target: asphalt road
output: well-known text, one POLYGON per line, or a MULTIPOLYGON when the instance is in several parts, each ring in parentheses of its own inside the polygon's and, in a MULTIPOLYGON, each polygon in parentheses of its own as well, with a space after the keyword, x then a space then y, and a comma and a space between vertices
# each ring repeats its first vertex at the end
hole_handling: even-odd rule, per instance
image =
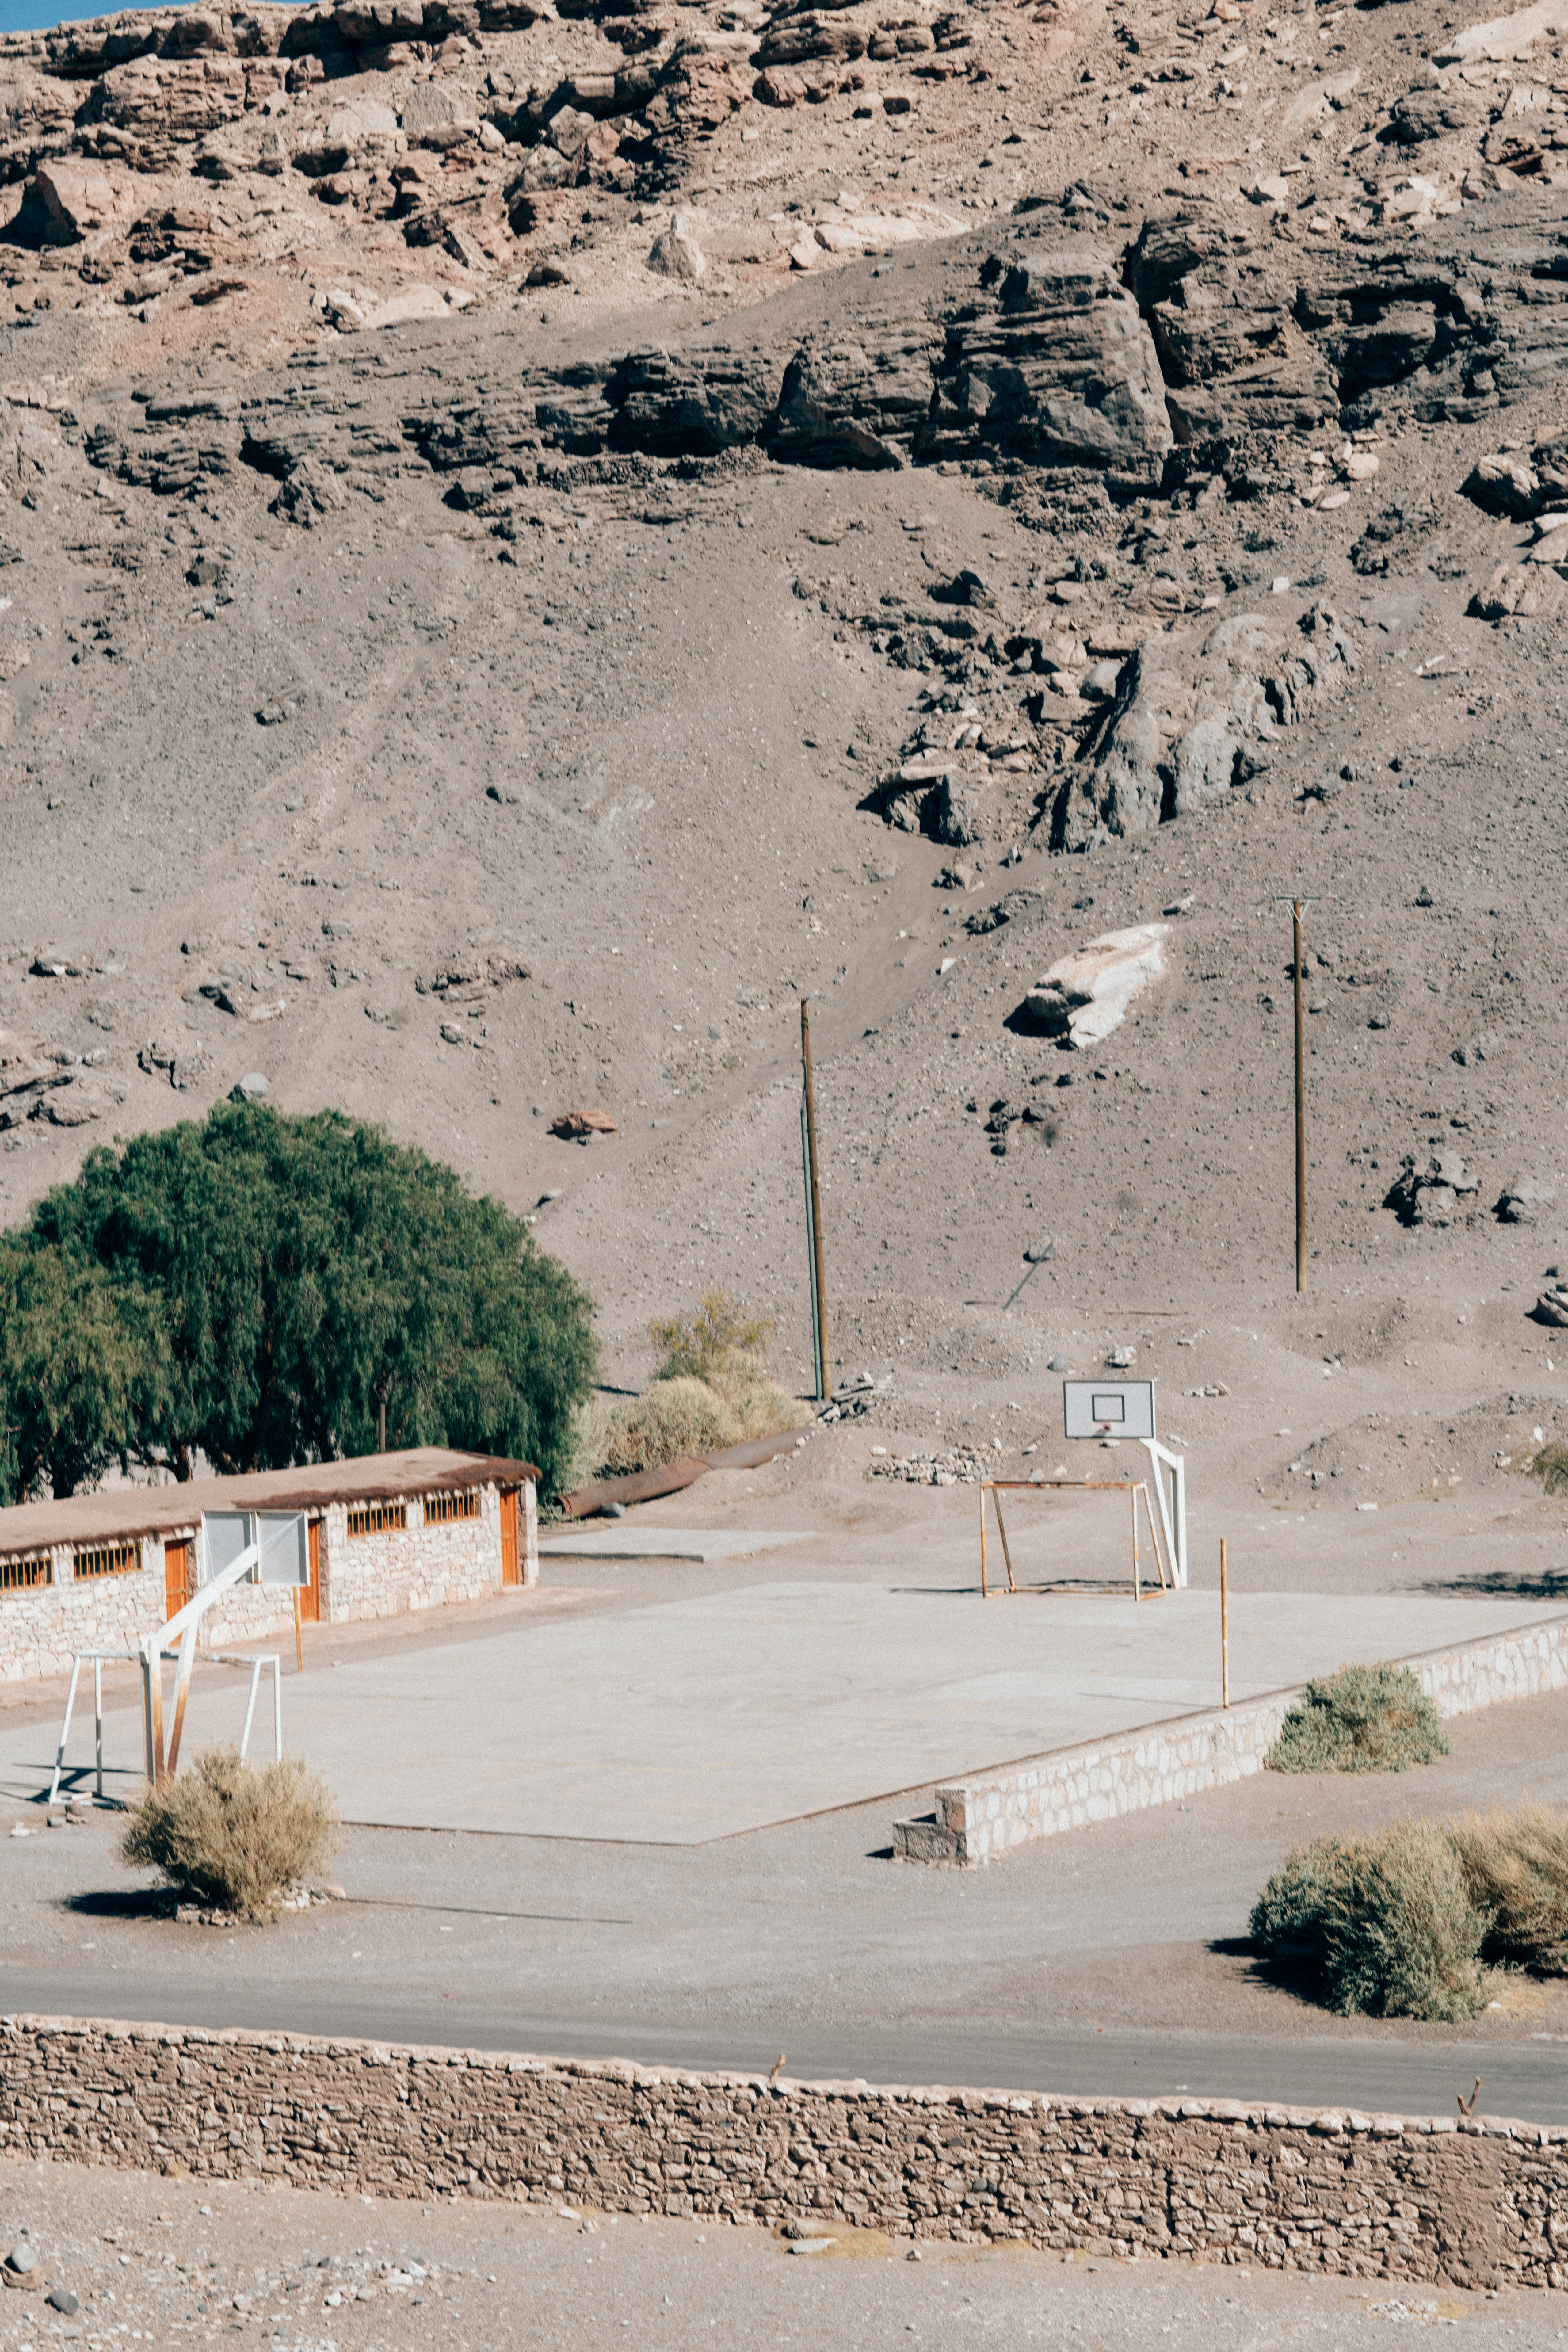
MULTIPOLYGON (((1155 2097, 1184 2090, 1193 2095, 1416 2115, 1453 2113, 1457 2095, 1482 2077, 1481 2112, 1542 2123, 1568 2125, 1568 2044, 1451 2042, 1434 2045, 1327 2038, 1254 2039, 1194 2032, 927 2026, 910 2029, 849 2022, 791 2034, 785 2074, 797 2079, 862 2079, 878 2084, 950 2084, 1047 2093, 1155 2097)), ((130 2021, 222 2029, 238 2025, 312 2034, 676 2065, 693 2071, 765 2071, 754 2032, 602 2022, 586 2032, 580 2017, 378 1991, 248 1989, 241 2001, 206 1979, 173 1972, 40 1971, 14 1967, 0 1972, 0 2001, 5 2011, 116 2016, 130 2021)))

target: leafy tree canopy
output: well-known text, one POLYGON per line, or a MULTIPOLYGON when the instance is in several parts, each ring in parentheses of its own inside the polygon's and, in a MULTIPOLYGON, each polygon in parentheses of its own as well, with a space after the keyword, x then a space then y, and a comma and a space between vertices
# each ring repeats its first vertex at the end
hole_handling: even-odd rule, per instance
MULTIPOLYGON (((219 1106, 208 1118, 91 1153, 76 1180, 47 1195, 8 1256, 50 1262, 85 1330, 120 1330, 95 1287, 142 1338, 144 1355, 110 1380, 119 1341, 89 1348, 105 1422, 120 1432, 110 1451, 188 1476, 197 1447, 226 1474, 374 1452, 384 1400, 389 1448, 431 1444, 532 1459, 552 1485, 570 1451, 572 1414, 597 1375, 590 1299, 498 1202, 468 1194, 454 1171, 335 1112, 289 1118, 262 1105, 219 1106)), ((35 1446, 31 1475, 14 1439, 3 1469, 14 1494, 48 1474, 58 1494, 79 1481, 35 1446)), ((8 1339, 0 1339, 0 1379, 14 1398, 19 1371, 8 1339)))

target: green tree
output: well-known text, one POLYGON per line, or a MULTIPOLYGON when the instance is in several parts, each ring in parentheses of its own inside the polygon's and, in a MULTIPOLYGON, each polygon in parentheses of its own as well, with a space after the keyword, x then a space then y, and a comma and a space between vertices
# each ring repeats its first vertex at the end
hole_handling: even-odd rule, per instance
POLYGON ((0 1502, 20 1502, 47 1490, 58 1499, 94 1483, 111 1461, 133 1450, 137 1429, 158 1406, 164 1360, 161 1316, 138 1286, 117 1284, 103 1268, 47 1247, 27 1247, 10 1238, 0 1247, 0 1502))
POLYGON ((551 1485, 570 1455, 573 1412, 597 1376, 590 1301, 562 1266, 537 1250, 527 1227, 491 1198, 474 1199, 452 1171, 335 1112, 290 1118, 260 1105, 221 1106, 209 1118, 90 1154, 75 1182, 55 1189, 33 1213, 30 1239, 158 1299, 168 1356, 155 1406, 133 1433, 132 1453, 188 1477, 197 1446, 225 1473, 373 1452, 384 1401, 388 1446, 437 1444, 534 1459, 551 1485))

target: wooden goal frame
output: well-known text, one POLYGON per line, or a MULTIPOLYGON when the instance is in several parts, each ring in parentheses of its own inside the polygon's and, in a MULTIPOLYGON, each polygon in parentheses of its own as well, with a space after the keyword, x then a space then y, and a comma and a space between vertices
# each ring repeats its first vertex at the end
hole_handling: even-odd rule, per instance
POLYGON ((1018 1588, 1015 1580, 1000 1498, 1001 1492, 1126 1492, 1131 1496, 1133 1600, 1142 1602, 1142 1580, 1138 1515, 1139 1497, 1142 1500, 1162 1592, 1175 1589, 1178 1580, 1173 1559, 1168 1581, 1158 1524, 1146 1480, 1073 1480, 1054 1477, 1049 1479, 984 1480, 980 1481, 980 1560, 982 1598, 993 1597, 988 1580, 987 1542, 987 1495, 994 1512, 1006 1570, 1006 1593, 1016 1595, 1023 1591, 1044 1592, 1045 1586, 1018 1588))

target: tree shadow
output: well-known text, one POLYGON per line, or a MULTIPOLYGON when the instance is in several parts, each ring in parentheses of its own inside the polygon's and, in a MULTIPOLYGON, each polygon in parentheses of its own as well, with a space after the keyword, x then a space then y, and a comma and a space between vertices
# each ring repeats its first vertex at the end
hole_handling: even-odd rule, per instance
POLYGON ((1288 1995, 1304 2005, 1319 2009, 1323 2007, 1323 1976, 1321 1954, 1311 1951, 1269 1953, 1248 1935, 1209 1939, 1205 1948, 1215 1957, 1246 1958, 1251 1962, 1242 1980, 1255 1986, 1288 1995))
POLYGON ((173 1919, 181 1898, 172 1888, 145 1887, 85 1891, 61 1898, 61 1907, 72 1916, 102 1920, 173 1919))
POLYGON ((1568 1600, 1568 1570, 1550 1570, 1534 1573, 1500 1570, 1426 1581, 1420 1589, 1426 1592, 1492 1597, 1505 1597, 1546 1601, 1568 1600))

